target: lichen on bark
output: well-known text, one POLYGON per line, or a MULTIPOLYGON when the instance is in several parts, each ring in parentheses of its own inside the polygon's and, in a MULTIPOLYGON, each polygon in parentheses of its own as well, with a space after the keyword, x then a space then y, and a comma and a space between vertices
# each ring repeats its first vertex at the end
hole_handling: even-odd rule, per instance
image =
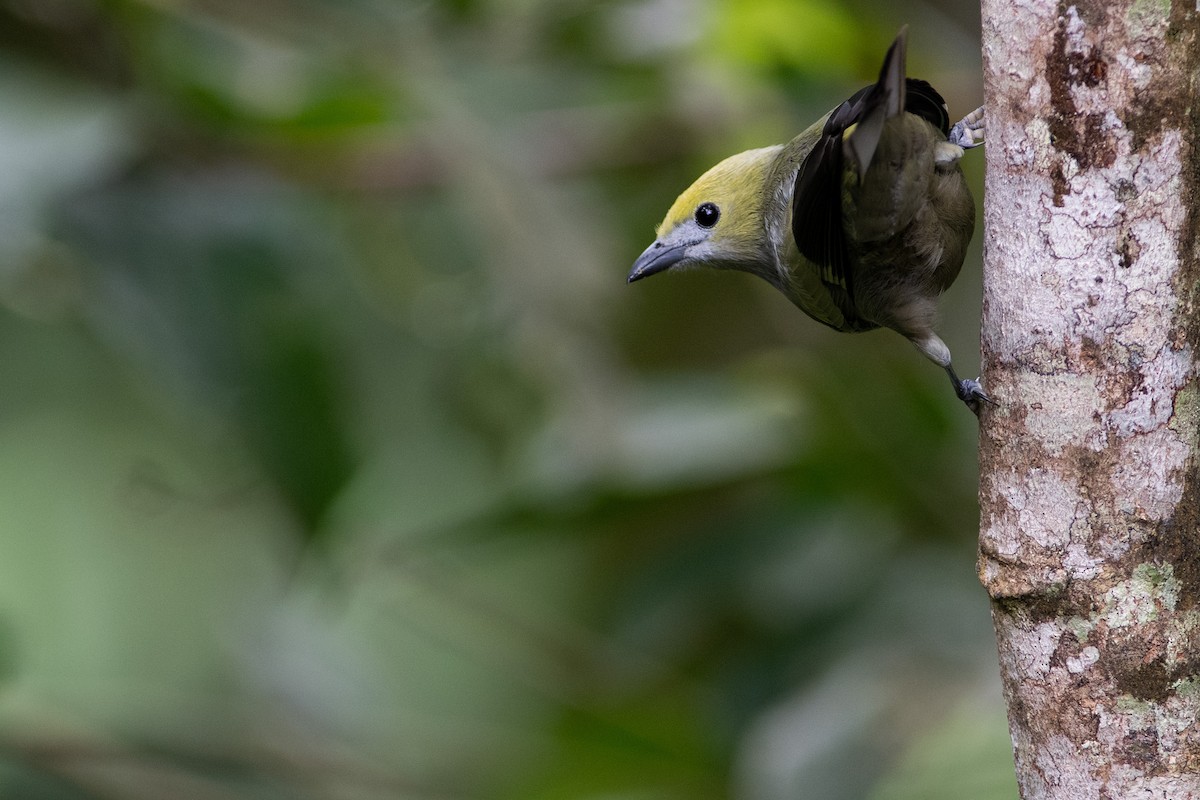
POLYGON ((1000 403, 982 419, 980 576, 991 597, 1022 798, 1200 798, 1200 302, 1200 193, 1200 43, 1196 2, 1153 0, 1050 2, 1042 0, 985 0, 983 18, 988 124, 983 352, 985 384, 1000 403))

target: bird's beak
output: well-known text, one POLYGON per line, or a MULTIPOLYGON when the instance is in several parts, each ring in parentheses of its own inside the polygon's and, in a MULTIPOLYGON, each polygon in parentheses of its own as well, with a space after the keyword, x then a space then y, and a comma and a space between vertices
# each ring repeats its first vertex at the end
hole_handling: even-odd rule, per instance
POLYGON ((686 243, 668 245, 657 240, 637 258, 627 278, 627 282, 631 283, 649 276, 666 270, 685 259, 686 243))

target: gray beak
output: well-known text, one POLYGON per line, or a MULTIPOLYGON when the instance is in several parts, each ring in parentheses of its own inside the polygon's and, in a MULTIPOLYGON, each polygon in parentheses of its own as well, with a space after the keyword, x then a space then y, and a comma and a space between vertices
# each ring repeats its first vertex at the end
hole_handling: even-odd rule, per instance
POLYGON ((626 280, 630 283, 666 270, 685 259, 686 244, 666 245, 657 240, 637 258, 626 280))

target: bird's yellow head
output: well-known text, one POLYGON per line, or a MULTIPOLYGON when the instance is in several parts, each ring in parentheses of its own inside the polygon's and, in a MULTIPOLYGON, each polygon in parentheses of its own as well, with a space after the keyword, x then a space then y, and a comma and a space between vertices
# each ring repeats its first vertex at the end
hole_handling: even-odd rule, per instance
POLYGON ((773 199, 766 179, 768 168, 781 148, 774 146, 744 152, 726 159, 710 169, 678 197, 657 229, 655 242, 640 255, 628 277, 629 283, 672 268, 693 265, 739 269, 752 272, 773 271, 770 265, 770 243, 765 221, 765 208, 773 199))

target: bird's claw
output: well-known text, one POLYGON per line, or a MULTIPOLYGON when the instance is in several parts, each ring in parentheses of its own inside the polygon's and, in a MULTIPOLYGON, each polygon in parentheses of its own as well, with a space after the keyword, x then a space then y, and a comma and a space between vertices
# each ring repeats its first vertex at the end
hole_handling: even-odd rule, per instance
POLYGON ((978 416, 984 402, 994 407, 999 405, 985 393, 979 379, 960 379, 955 386, 957 396, 978 416))
POLYGON ((970 149, 983 144, 985 126, 984 115, 984 107, 981 106, 963 118, 952 127, 947 140, 964 149, 970 149))

